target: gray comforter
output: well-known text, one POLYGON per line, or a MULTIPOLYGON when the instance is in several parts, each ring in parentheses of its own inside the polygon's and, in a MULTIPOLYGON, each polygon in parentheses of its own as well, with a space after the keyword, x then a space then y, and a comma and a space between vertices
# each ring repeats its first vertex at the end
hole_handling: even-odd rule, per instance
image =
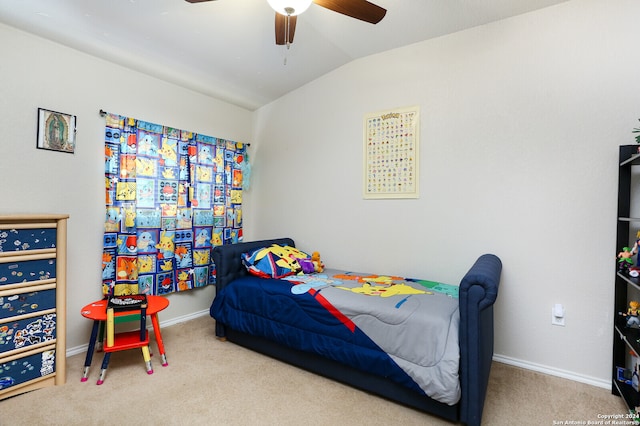
POLYGON ((301 292, 311 289, 318 292, 343 315, 360 329, 383 350, 432 398, 450 405, 457 403, 460 399, 458 330, 459 326, 459 314, 457 292, 451 290, 451 286, 425 281, 399 279, 398 277, 362 279, 366 275, 327 270, 323 275, 310 275, 304 278, 293 276, 288 280, 302 282, 292 288, 292 292, 301 292))

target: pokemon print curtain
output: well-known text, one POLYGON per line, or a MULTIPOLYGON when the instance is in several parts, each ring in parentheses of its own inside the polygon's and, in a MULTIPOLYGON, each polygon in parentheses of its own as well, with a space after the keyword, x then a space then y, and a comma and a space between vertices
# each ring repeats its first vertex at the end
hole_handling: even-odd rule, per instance
POLYGON ((246 145, 113 114, 106 114, 105 151, 106 218, 105 222, 102 283, 104 294, 149 294, 160 295, 204 286, 215 282, 215 267, 209 254, 213 246, 234 243, 242 240, 242 198, 243 168, 247 165, 246 145))

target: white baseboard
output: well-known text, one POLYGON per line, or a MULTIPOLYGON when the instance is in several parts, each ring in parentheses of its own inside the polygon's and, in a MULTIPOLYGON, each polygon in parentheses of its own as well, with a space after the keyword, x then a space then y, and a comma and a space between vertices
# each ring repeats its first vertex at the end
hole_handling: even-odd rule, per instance
POLYGON ((571 380, 606 389, 611 390, 611 381, 596 378, 579 374, 569 371, 517 359, 497 354, 494 354, 493 360, 498 362, 549 375, 571 380))
MULTIPOLYGON (((160 321, 161 328, 167 327, 181 323, 189 321, 202 316, 209 315, 209 309, 204 310, 173 318, 165 321, 160 321)), ((88 341, 86 344, 78 346, 71 348, 67 348, 66 353, 67 357, 75 355, 82 353, 86 353, 88 346, 88 341)))

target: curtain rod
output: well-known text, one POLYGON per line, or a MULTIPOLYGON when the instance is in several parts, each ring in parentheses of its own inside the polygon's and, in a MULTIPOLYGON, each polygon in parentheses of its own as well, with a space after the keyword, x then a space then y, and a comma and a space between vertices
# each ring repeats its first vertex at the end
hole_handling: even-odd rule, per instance
MULTIPOLYGON (((102 109, 101 110, 100 108, 99 113, 101 117, 105 117, 107 114, 107 112, 102 109)), ((245 143, 243 144, 247 146, 248 147, 252 146, 251 145, 250 143, 245 143)))

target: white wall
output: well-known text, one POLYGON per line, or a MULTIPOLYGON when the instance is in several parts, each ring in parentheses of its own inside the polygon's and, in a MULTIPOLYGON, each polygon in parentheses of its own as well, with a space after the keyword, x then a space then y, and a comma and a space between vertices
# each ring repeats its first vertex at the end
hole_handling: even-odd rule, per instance
MULTIPOLYGON (((89 323, 78 315, 82 305, 100 296, 101 243, 103 224, 103 119, 97 114, 100 109, 220 137, 252 142, 253 177, 251 190, 244 197, 246 239, 292 236, 302 249, 319 250, 328 266, 457 282, 479 253, 498 253, 504 263, 501 291, 496 309, 496 352, 502 360, 607 386, 611 364, 613 285, 617 175, 617 145, 634 143, 631 131, 640 116, 640 59, 637 54, 639 2, 632 0, 574 0, 557 6, 353 62, 253 113, 0 25, 0 122, 3 126, 0 144, 0 214, 48 212, 69 213, 68 347, 80 346, 88 341, 89 323), (363 200, 361 196, 362 168, 362 120, 365 113, 414 104, 421 107, 421 197, 417 200, 363 200), (78 119, 78 148, 74 155, 34 149, 38 107, 76 114, 78 119), (567 327, 550 326, 550 308, 556 301, 566 305, 567 327)), ((172 306, 160 316, 165 321, 198 313, 208 308, 213 288, 170 296, 172 306)))
MULTIPOLYGON (((70 215, 68 226, 68 313, 67 344, 70 349, 88 343, 90 322, 80 316, 81 307, 101 296, 101 263, 104 216, 104 119, 98 115, 100 109, 213 136, 248 142, 251 135, 252 112, 117 66, 0 24, 0 158, 0 214, 25 213, 66 213, 70 215), (77 116, 77 149, 74 155, 36 149, 37 107, 69 113, 77 116)), ((161 322, 200 313, 208 308, 214 295, 213 286, 170 296, 171 306, 159 315, 161 322)))
POLYGON ((255 167, 251 201, 256 207, 246 212, 247 224, 259 238, 292 236, 301 249, 320 251, 328 267, 411 276, 456 283, 479 254, 489 251, 500 256, 504 265, 501 288, 496 310, 496 352, 501 360, 607 387, 611 366, 613 287, 616 249, 615 239, 618 145, 635 143, 631 131, 640 115, 640 58, 638 51, 640 4, 637 0, 574 0, 550 8, 355 61, 256 111, 253 154, 255 167), (361 194, 362 172, 362 121, 365 113, 413 105, 421 107, 420 198, 416 200, 363 200, 361 194), (550 310, 555 302, 566 306, 566 327, 551 326, 550 310))

